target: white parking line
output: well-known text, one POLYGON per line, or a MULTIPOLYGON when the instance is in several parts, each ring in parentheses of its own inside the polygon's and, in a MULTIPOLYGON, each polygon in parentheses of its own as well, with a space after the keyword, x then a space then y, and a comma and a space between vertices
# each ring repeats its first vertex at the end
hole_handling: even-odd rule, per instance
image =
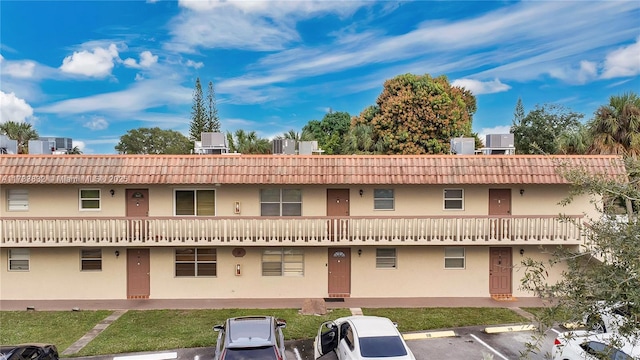
POLYGON ((113 360, 162 360, 177 359, 177 352, 169 352, 167 353, 150 354, 140 355, 122 356, 114 357, 113 360))
POLYGON ((302 360, 301 357, 300 353, 297 347, 296 346, 293 350, 296 357, 296 360, 302 360))
POLYGON ((555 329, 551 328, 551 330, 555 332, 557 335, 561 335, 563 333, 555 329))
POLYGON ((501 358, 505 360, 510 360, 507 358, 489 345, 484 342, 476 336, 473 334, 468 334, 472 337, 478 342, 490 350, 495 354, 501 358))

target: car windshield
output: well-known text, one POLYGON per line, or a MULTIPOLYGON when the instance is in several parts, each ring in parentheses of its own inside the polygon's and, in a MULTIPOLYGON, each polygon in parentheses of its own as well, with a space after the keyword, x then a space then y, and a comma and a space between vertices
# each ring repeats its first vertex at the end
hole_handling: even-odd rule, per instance
POLYGON ((363 357, 382 357, 403 356, 408 354, 402 341, 399 336, 380 336, 378 337, 366 337, 360 338, 360 352, 363 357))
POLYGON ((227 348, 224 358, 226 360, 279 360, 274 349, 272 345, 269 347, 249 348, 239 349, 227 348))

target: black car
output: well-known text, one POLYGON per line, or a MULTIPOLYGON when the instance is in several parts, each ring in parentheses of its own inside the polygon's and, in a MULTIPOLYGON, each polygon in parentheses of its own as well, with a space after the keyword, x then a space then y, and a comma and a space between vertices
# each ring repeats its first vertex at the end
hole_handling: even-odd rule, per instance
POLYGON ((51 344, 23 344, 19 345, 0 345, 0 360, 58 360, 59 358, 58 352, 56 346, 51 344))
POLYGON ((270 316, 248 316, 227 319, 224 325, 218 325, 213 328, 219 332, 218 336, 214 360, 286 360, 284 344, 284 339, 282 330, 287 324, 282 320, 276 319, 270 316))

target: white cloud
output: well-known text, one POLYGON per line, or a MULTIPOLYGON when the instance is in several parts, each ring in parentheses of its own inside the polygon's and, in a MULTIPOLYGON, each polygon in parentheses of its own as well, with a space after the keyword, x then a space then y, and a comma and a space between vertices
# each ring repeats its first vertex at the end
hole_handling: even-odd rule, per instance
POLYGON ((110 75, 115 63, 119 58, 118 50, 116 45, 112 43, 106 48, 100 47, 96 47, 91 51, 85 50, 74 52, 73 55, 65 57, 63 63, 60 67, 60 70, 66 73, 91 77, 101 78, 110 75))
POLYGON ((601 77, 605 79, 634 76, 640 74, 640 37, 638 37, 635 43, 625 47, 620 48, 608 54, 606 57, 604 65, 604 70, 601 77))
POLYGON ((107 121, 103 118, 95 118, 91 120, 82 125, 85 127, 91 130, 102 130, 107 129, 109 125, 107 121))
POLYGON ((32 61, 5 61, 3 58, 2 73, 16 78, 30 78, 34 76, 35 69, 36 63, 32 61))
POLYGON ((495 79, 492 81, 488 81, 484 82, 472 79, 458 79, 452 82, 453 87, 454 86, 462 87, 470 91, 475 95, 487 94, 503 92, 508 90, 511 88, 509 85, 502 83, 499 79, 495 79))
POLYGON ((8 121, 21 122, 25 122, 33 117, 33 108, 22 99, 17 97, 14 93, 5 93, 4 91, 0 91, 0 123, 4 123, 8 121))
POLYGON ((77 148, 84 153, 86 148, 86 144, 84 141, 76 140, 72 140, 72 146, 77 148))
POLYGON ((297 20, 311 18, 324 14, 336 14, 340 16, 346 16, 363 6, 367 6, 368 2, 345 1, 341 2, 331 1, 248 1, 180 0, 180 6, 186 10, 171 23, 173 39, 165 46, 172 50, 191 52, 197 47, 210 48, 227 48, 263 51, 283 50, 286 45, 300 40, 296 27, 297 20))
POLYGON ((176 81, 166 78, 159 78, 135 82, 126 90, 66 100, 47 105, 37 108, 38 112, 62 114, 76 114, 96 112, 114 114, 118 116, 129 116, 131 113, 165 105, 176 104, 187 104, 191 102, 192 98, 192 90, 179 85, 176 81), (162 92, 157 90, 162 88, 162 92))
POLYGON ((593 80, 597 78, 598 74, 597 64, 594 62, 583 60, 578 67, 568 67, 550 70, 549 73, 552 77, 560 79, 568 83, 573 84, 584 84, 593 80))
POLYGON ((196 69, 199 69, 203 67, 204 65, 204 63, 202 62, 196 62, 191 60, 187 60, 186 65, 188 67, 192 67, 196 69))
POLYGON ((128 67, 140 69, 143 68, 148 68, 157 63, 158 61, 158 56, 153 54, 149 51, 143 51, 140 55, 140 61, 138 62, 132 58, 128 58, 123 61, 124 65, 128 67))

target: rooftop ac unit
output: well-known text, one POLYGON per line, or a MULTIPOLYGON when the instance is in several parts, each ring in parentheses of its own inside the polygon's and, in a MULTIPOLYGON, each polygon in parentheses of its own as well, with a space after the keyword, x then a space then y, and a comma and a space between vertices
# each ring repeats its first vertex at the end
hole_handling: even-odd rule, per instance
POLYGON ((508 134, 492 134, 486 135, 486 144, 485 144, 487 148, 509 148, 514 147, 514 134, 510 133, 508 134))
POLYGON ((462 137, 458 138, 452 138, 450 142, 450 150, 451 154, 462 155, 471 155, 475 154, 475 138, 469 138, 462 137))
POLYGON ((272 142, 272 154, 280 155, 281 154, 290 155, 295 154, 295 149, 296 141, 293 139, 274 139, 272 142))

